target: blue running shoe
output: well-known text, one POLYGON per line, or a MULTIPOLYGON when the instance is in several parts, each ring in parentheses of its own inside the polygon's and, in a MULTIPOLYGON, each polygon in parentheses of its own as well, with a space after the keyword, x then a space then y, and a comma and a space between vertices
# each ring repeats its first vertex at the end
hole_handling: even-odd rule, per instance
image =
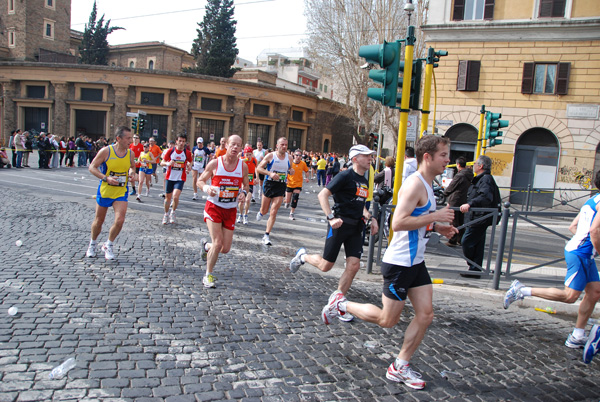
POLYGON ((583 355, 583 359, 584 363, 589 364, 592 360, 594 356, 600 349, 600 326, 597 324, 592 327, 588 339, 584 347, 583 355))

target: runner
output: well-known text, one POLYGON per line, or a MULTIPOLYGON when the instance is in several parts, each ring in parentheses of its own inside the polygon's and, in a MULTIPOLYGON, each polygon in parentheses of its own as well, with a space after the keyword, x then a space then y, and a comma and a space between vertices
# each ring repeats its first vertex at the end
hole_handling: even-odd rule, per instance
MULTIPOLYGON (((262 189, 264 181, 265 175, 258 173, 258 179, 257 186, 254 187, 254 191, 252 195, 252 201, 250 202, 255 202, 257 197, 260 200, 262 196, 262 189)), ((257 149, 252 152, 259 165, 267 154, 267 152, 264 148, 263 150, 263 145, 262 141, 258 140, 256 146, 257 144, 257 149)))
POLYGON ((138 193, 136 199, 138 202, 142 202, 141 199, 141 191, 145 181, 146 185, 146 191, 144 196, 148 197, 151 184, 151 180, 153 172, 153 166, 156 159, 150 149, 149 143, 145 143, 143 146, 143 151, 140 155, 138 159, 140 163, 139 178, 139 187, 140 193, 138 193))
MULTIPOLYGON (((168 146, 163 150, 159 159, 162 161, 163 160, 166 153, 171 149, 175 147, 175 141, 171 140, 170 142, 169 140, 168 146)), ((168 167, 164 166, 162 167, 163 175, 163 191, 159 196, 163 198, 165 198, 166 183, 166 176, 167 168, 168 167)), ((159 162, 161 166, 163 164, 159 162)))
POLYGON ((85 256, 91 258, 96 256, 96 241, 101 231, 109 207, 113 207, 115 218, 114 222, 110 229, 107 242, 102 245, 106 260, 111 260, 115 258, 113 251, 113 243, 120 232, 124 223, 127 209, 128 189, 128 181, 135 182, 136 178, 133 153, 129 148, 132 138, 130 129, 124 125, 116 128, 115 137, 116 144, 105 147, 100 150, 90 165, 89 171, 101 181, 98 187, 96 199, 97 203, 94 220, 91 227, 91 239, 85 256))
POLYGON ((223 136, 220 140, 220 144, 219 145, 215 150, 214 154, 213 159, 215 159, 226 154, 227 150, 226 146, 227 142, 227 139, 224 137, 223 136))
MULTIPOLYGON (((350 150, 350 155, 353 162, 352 168, 342 172, 324 189, 318 195, 319 203, 328 220, 327 235, 323 255, 308 255, 304 247, 300 248, 290 263, 289 269, 293 274, 306 262, 325 272, 330 271, 333 267, 343 243, 346 256, 346 267, 338 282, 338 289, 332 294, 345 294, 350 288, 354 278, 360 267, 360 259, 362 255, 363 235, 363 229, 366 223, 370 223, 372 234, 378 231, 378 225, 365 206, 368 189, 368 182, 365 175, 371 163, 372 156, 375 152, 363 145, 355 145, 350 150), (334 206, 330 207, 329 198, 333 196, 334 206)), ((354 318, 348 313, 339 318, 344 321, 350 321, 354 318)))
POLYGON ((201 258, 207 262, 206 274, 203 279, 203 285, 208 288, 215 288, 215 278, 212 274, 220 253, 225 254, 229 252, 231 248, 235 225, 236 209, 238 202, 243 202, 248 194, 248 167, 238 156, 242 146, 242 138, 236 135, 232 135, 228 139, 227 154, 209 162, 198 180, 198 185, 208 196, 204 212, 204 220, 207 225, 211 239, 209 244, 206 239, 201 239, 201 258))
POLYGON ((435 176, 442 173, 449 161, 449 140, 439 136, 429 135, 421 138, 416 144, 419 169, 404 182, 398 193, 398 204, 393 216, 392 226, 394 236, 384 255, 381 270, 384 279, 382 299, 383 309, 371 304, 361 304, 348 301, 341 292, 332 294, 327 305, 322 310, 322 320, 328 325, 334 317, 350 313, 363 320, 380 325, 385 328, 390 328, 398 323, 407 297, 411 301, 415 315, 405 332, 403 345, 396 359, 388 368, 386 376, 390 380, 403 383, 411 388, 420 389, 424 388, 425 384, 420 375, 409 367, 409 361, 421 342, 433 318, 432 294, 433 290, 430 277, 424 262, 424 251, 428 240, 426 236, 427 231, 435 231, 448 238, 458 232, 456 228, 450 225, 440 225, 435 222, 449 222, 453 220, 454 211, 446 207, 436 211, 436 203, 431 184, 435 176))
POLYGON ((277 213, 282 203, 286 188, 287 177, 288 173, 293 175, 294 171, 290 170, 292 162, 290 155, 287 152, 288 140, 284 137, 278 138, 276 151, 267 154, 257 168, 258 173, 267 176, 264 185, 260 211, 257 213, 256 220, 260 221, 265 214, 270 211, 270 215, 267 222, 265 235, 263 237, 263 244, 268 245, 272 245, 270 238, 270 233, 275 223, 277 213))
POLYGON ((302 189, 303 180, 303 176, 306 183, 309 183, 309 169, 305 162, 301 160, 302 154, 300 150, 296 150, 293 155, 293 161, 291 166, 294 173, 287 176, 287 182, 285 204, 286 209, 291 205, 292 208, 290 212, 289 219, 291 220, 295 220, 294 212, 295 212, 302 189))
POLYGON ((197 145, 192 149, 193 161, 192 171, 193 181, 193 200, 198 200, 198 189, 197 182, 199 175, 203 172, 211 152, 208 148, 204 146, 202 137, 197 137, 197 145))
MULTIPOLYGON (((578 300, 581 293, 586 291, 580 304, 574 330, 566 339, 565 346, 575 349, 584 348, 583 361, 589 364, 600 348, 600 331, 597 324, 592 329, 588 337, 585 336, 585 328, 592 313, 600 297, 600 278, 594 258, 600 248, 600 216, 597 212, 600 208, 600 194, 595 194, 583 205, 578 214, 570 225, 569 230, 575 235, 566 244, 564 253, 567 266, 567 270, 564 283, 564 289, 550 288, 538 288, 526 287, 517 280, 513 281, 504 298, 504 308, 506 309, 514 302, 530 296, 536 296, 544 299, 563 302, 571 304, 578 300)), ((600 170, 595 177, 594 185, 600 189, 600 170)))
MULTIPOLYGON (((256 168, 258 164, 253 154, 252 146, 248 145, 244 148, 244 156, 242 159, 246 164, 248 168, 249 194, 253 193, 254 184, 255 182, 256 168)), ((239 212, 237 223, 243 222, 244 226, 248 224, 248 213, 251 201, 251 197, 247 196, 244 200, 239 202, 238 206, 239 212)))
POLYGON ((169 149, 164 156, 161 165, 167 167, 166 177, 165 194, 164 209, 165 213, 163 217, 162 223, 165 224, 169 223, 174 224, 180 195, 186 179, 186 174, 191 170, 192 158, 191 152, 186 148, 187 138, 186 134, 179 134, 174 148, 169 149), (169 215, 169 208, 171 211, 169 215))
POLYGON ((152 164, 153 175, 155 180, 155 183, 158 183, 158 177, 157 175, 158 165, 160 162, 160 158, 162 151, 160 147, 156 144, 156 140, 154 137, 150 137, 149 140, 149 144, 150 148, 149 149, 155 158, 155 162, 153 163, 152 164))
MULTIPOLYGON (((139 160, 139 156, 143 150, 143 146, 140 142, 139 135, 134 133, 133 136, 133 143, 128 146, 132 151, 134 155, 135 166, 136 174, 139 174, 139 170, 141 166, 139 160)), ((131 182, 132 188, 130 195, 136 195, 136 189, 135 182, 131 182)))

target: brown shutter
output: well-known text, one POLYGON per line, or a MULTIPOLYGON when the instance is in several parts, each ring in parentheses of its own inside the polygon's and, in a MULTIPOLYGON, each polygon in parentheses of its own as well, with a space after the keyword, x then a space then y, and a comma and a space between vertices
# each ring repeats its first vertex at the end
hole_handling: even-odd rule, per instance
POLYGON ((539 17, 560 17, 558 18, 564 17, 566 4, 566 0, 540 0, 540 8, 539 17))
POLYGON ((566 0, 554 0, 553 2, 552 13, 552 17, 564 17, 565 13, 566 0))
POLYGON ((468 65, 467 78, 467 91, 478 91, 478 86, 480 74, 481 61, 469 61, 468 65))
POLYGON ((553 0, 541 0, 540 2, 540 6, 539 17, 551 17, 552 13, 553 4, 553 0))
POLYGON ((533 94, 534 79, 535 63, 532 62, 528 62, 523 64, 523 69, 522 86, 521 93, 526 94, 533 94))
POLYGON ((494 4, 494 0, 485 0, 484 13, 484 20, 493 20, 494 4))
POLYGON ((455 21, 460 21, 464 20, 464 16, 465 0, 454 0, 453 14, 453 18, 451 18, 455 21))
POLYGON ((570 73, 570 63, 558 63, 557 70, 557 75, 556 88, 555 93, 558 95, 566 95, 568 92, 568 84, 570 73))
POLYGON ((457 82, 457 90, 459 91, 463 91, 467 90, 467 79, 468 61, 466 60, 460 60, 459 63, 457 82))

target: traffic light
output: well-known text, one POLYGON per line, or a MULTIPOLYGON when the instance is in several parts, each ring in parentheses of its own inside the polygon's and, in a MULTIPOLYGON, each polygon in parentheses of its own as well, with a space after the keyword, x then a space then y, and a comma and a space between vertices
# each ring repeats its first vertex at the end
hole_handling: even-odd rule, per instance
POLYGON ((134 132, 137 132, 138 122, 138 118, 136 117, 135 116, 132 120, 131 127, 134 132))
POLYGON ((367 92, 368 97, 382 103, 384 106, 395 107, 397 98, 400 52, 400 41, 389 42, 385 42, 379 45, 373 45, 361 46, 359 50, 359 56, 364 58, 370 63, 379 64, 384 70, 369 70, 369 78, 382 84, 383 88, 369 88, 367 92))
POLYGON ((433 48, 429 48, 429 51, 427 59, 427 64, 433 64, 433 67, 436 68, 440 65, 436 62, 440 62, 440 57, 443 56, 447 56, 448 52, 443 50, 435 51, 434 53, 433 48))
POLYGON ((370 136, 372 139, 373 148, 376 149, 378 149, 379 139, 379 134, 377 133, 371 133, 370 136))
MULTIPOLYGON (((422 69, 423 71, 422 62, 421 58, 413 61, 412 66, 412 71, 410 89, 410 97, 409 108, 415 110, 419 110, 419 106, 421 85, 422 69)), ((397 94, 397 103, 400 104, 402 96, 402 88, 404 84, 404 79, 399 77, 398 84, 399 90, 397 94)), ((400 71, 404 72, 404 62, 400 62, 400 71)))
POLYGON ((145 119, 141 118, 140 117, 139 124, 139 132, 142 132, 144 129, 145 123, 145 119))
POLYGON ((496 113, 486 112, 486 140, 489 140, 489 147, 502 144, 502 139, 496 137, 500 137, 504 134, 498 129, 508 127, 510 121, 506 120, 499 120, 501 117, 501 113, 496 113))

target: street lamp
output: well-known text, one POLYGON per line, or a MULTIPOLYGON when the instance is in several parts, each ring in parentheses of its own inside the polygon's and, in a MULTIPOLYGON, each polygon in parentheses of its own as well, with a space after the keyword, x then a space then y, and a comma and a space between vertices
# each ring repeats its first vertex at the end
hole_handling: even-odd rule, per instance
POLYGON ((407 13, 408 17, 408 24, 410 27, 410 21, 411 15, 414 11, 415 10, 415 6, 412 4, 412 0, 407 0, 407 2, 404 6, 404 11, 407 13))

